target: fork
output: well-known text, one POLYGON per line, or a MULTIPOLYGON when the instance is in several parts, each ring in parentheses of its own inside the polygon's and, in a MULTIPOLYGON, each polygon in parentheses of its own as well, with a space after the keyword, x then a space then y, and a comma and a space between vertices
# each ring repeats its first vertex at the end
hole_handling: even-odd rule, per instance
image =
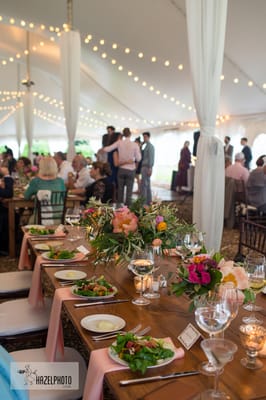
MULTIPOLYGON (((117 330, 112 332, 106 333, 105 333, 98 335, 93 335, 91 336, 93 340, 97 340, 103 338, 107 338, 107 337, 119 334, 127 333, 126 331, 122 330, 117 330)), ((140 329, 142 325, 140 324, 139 324, 133 328, 127 332, 131 333, 135 333, 140 329)))
POLYGON ((148 326, 140 331, 137 332, 137 331, 132 332, 132 330, 127 332, 123 331, 118 332, 110 334, 109 336, 99 337, 98 338, 96 337, 92 340, 96 341, 109 340, 109 339, 114 338, 116 337, 118 333, 124 334, 129 333, 137 333, 139 337, 140 336, 144 335, 146 333, 151 330, 151 327, 148 326))

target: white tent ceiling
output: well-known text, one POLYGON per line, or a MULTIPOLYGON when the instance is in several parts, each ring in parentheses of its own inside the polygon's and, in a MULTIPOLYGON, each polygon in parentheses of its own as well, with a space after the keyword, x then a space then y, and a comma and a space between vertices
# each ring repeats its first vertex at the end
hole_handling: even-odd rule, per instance
MULTIPOLYGON (((172 126, 179 128, 185 123, 197 122, 193 103, 188 54, 185 9, 185 0, 73 0, 73 26, 80 31, 82 43, 80 114, 77 137, 99 137, 105 130, 105 125, 112 124, 121 129, 126 126, 141 131, 158 127, 162 129, 172 126), (156 57, 156 61, 152 62, 152 57, 156 57)), ((20 81, 26 77, 26 31, 30 30, 30 54, 31 78, 35 83, 32 90, 36 92, 35 103, 36 111, 34 129, 34 137, 66 137, 62 105, 62 95, 59 65, 59 52, 57 31, 63 30, 63 24, 67 22, 66 0, 0 0, 1 19, 0 23, 0 138, 15 136, 14 107, 17 101, 16 94, 18 87, 18 64, 20 69, 20 81)), ((266 0, 228 0, 228 12, 222 85, 219 112, 220 116, 257 116, 264 121, 266 85, 266 53, 264 49, 266 4, 266 0)), ((20 84, 19 89, 24 91, 24 86, 20 84)))

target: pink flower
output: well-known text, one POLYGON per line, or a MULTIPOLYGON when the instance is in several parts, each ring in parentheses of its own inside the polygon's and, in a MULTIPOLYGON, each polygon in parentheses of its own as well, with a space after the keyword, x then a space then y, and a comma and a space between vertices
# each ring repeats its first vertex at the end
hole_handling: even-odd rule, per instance
POLYGON ((130 232, 134 232, 137 230, 138 226, 138 219, 136 215, 130 211, 127 207, 124 207, 114 212, 114 217, 112 221, 113 228, 113 232, 116 233, 125 233, 126 237, 130 232))
POLYGON ((158 238, 155 238, 152 242, 152 246, 157 247, 161 246, 162 242, 162 240, 158 238))
POLYGON ((229 261, 225 262, 224 260, 221 260, 218 266, 223 275, 222 282, 233 282, 237 288, 241 290, 249 288, 248 276, 244 268, 239 266, 234 266, 234 262, 233 261, 229 261))
POLYGON ((86 214, 94 213, 92 212, 96 211, 92 208, 90 208, 86 210, 83 212, 86 214))
POLYGON ((38 167, 36 166, 32 166, 31 169, 32 172, 37 172, 38 171, 38 167))
POLYGON ((204 271, 202 272, 201 273, 201 283, 204 285, 206 285, 210 283, 211 281, 211 277, 209 273, 204 271))
POLYGON ((201 284, 201 281, 198 275, 195 271, 191 271, 189 274, 189 278, 188 279, 191 283, 200 284, 201 284))
POLYGON ((164 220, 163 216, 158 215, 155 220, 157 225, 158 223, 159 225, 159 223, 164 221, 164 220))

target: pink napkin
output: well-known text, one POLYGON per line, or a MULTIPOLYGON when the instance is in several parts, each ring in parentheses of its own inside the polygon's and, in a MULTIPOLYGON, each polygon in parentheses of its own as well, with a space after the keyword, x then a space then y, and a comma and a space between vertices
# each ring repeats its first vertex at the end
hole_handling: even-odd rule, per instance
MULTIPOLYGON (((83 400, 103 400, 103 391, 102 393, 103 385, 103 381, 105 373, 118 370, 125 369, 129 368, 116 363, 109 357, 107 348, 91 351, 89 365, 85 384, 83 396, 83 400)), ((175 355, 174 359, 183 358, 185 354, 183 348, 175 348, 175 355)), ((169 338, 165 338, 164 340, 172 343, 172 340, 169 338)))
POLYGON ((19 270, 27 269, 31 269, 31 265, 28 253, 28 243, 29 233, 25 233, 23 237, 22 243, 19 260, 18 267, 19 270))
POLYGON ((55 361, 56 352, 57 348, 63 356, 64 352, 64 346, 63 331, 61 321, 61 314, 62 304, 64 300, 77 300, 77 296, 73 295, 69 288, 60 288, 55 290, 53 302, 50 315, 48 331, 46 343, 46 355, 49 362, 55 361))
MULTIPOLYGON (((49 261, 45 260, 44 259, 40 254, 36 259, 32 276, 32 282, 28 298, 29 303, 33 306, 43 305, 43 298, 41 280, 41 264, 44 263, 49 263, 49 261)), ((75 258, 75 262, 78 262, 83 260, 85 256, 85 255, 81 253, 77 253, 76 257, 75 258)), ((71 263, 66 264, 70 266, 71 266, 71 263)))

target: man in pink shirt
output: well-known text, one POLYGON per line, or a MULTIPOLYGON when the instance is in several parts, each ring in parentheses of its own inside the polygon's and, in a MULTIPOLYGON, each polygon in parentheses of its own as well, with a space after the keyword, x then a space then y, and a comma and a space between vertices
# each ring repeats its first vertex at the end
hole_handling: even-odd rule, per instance
POLYGON ((228 166, 225 170, 225 176, 228 177, 238 180, 242 180, 246 183, 249 177, 249 172, 244 166, 245 158, 244 154, 241 152, 235 155, 235 163, 232 165, 228 166))

